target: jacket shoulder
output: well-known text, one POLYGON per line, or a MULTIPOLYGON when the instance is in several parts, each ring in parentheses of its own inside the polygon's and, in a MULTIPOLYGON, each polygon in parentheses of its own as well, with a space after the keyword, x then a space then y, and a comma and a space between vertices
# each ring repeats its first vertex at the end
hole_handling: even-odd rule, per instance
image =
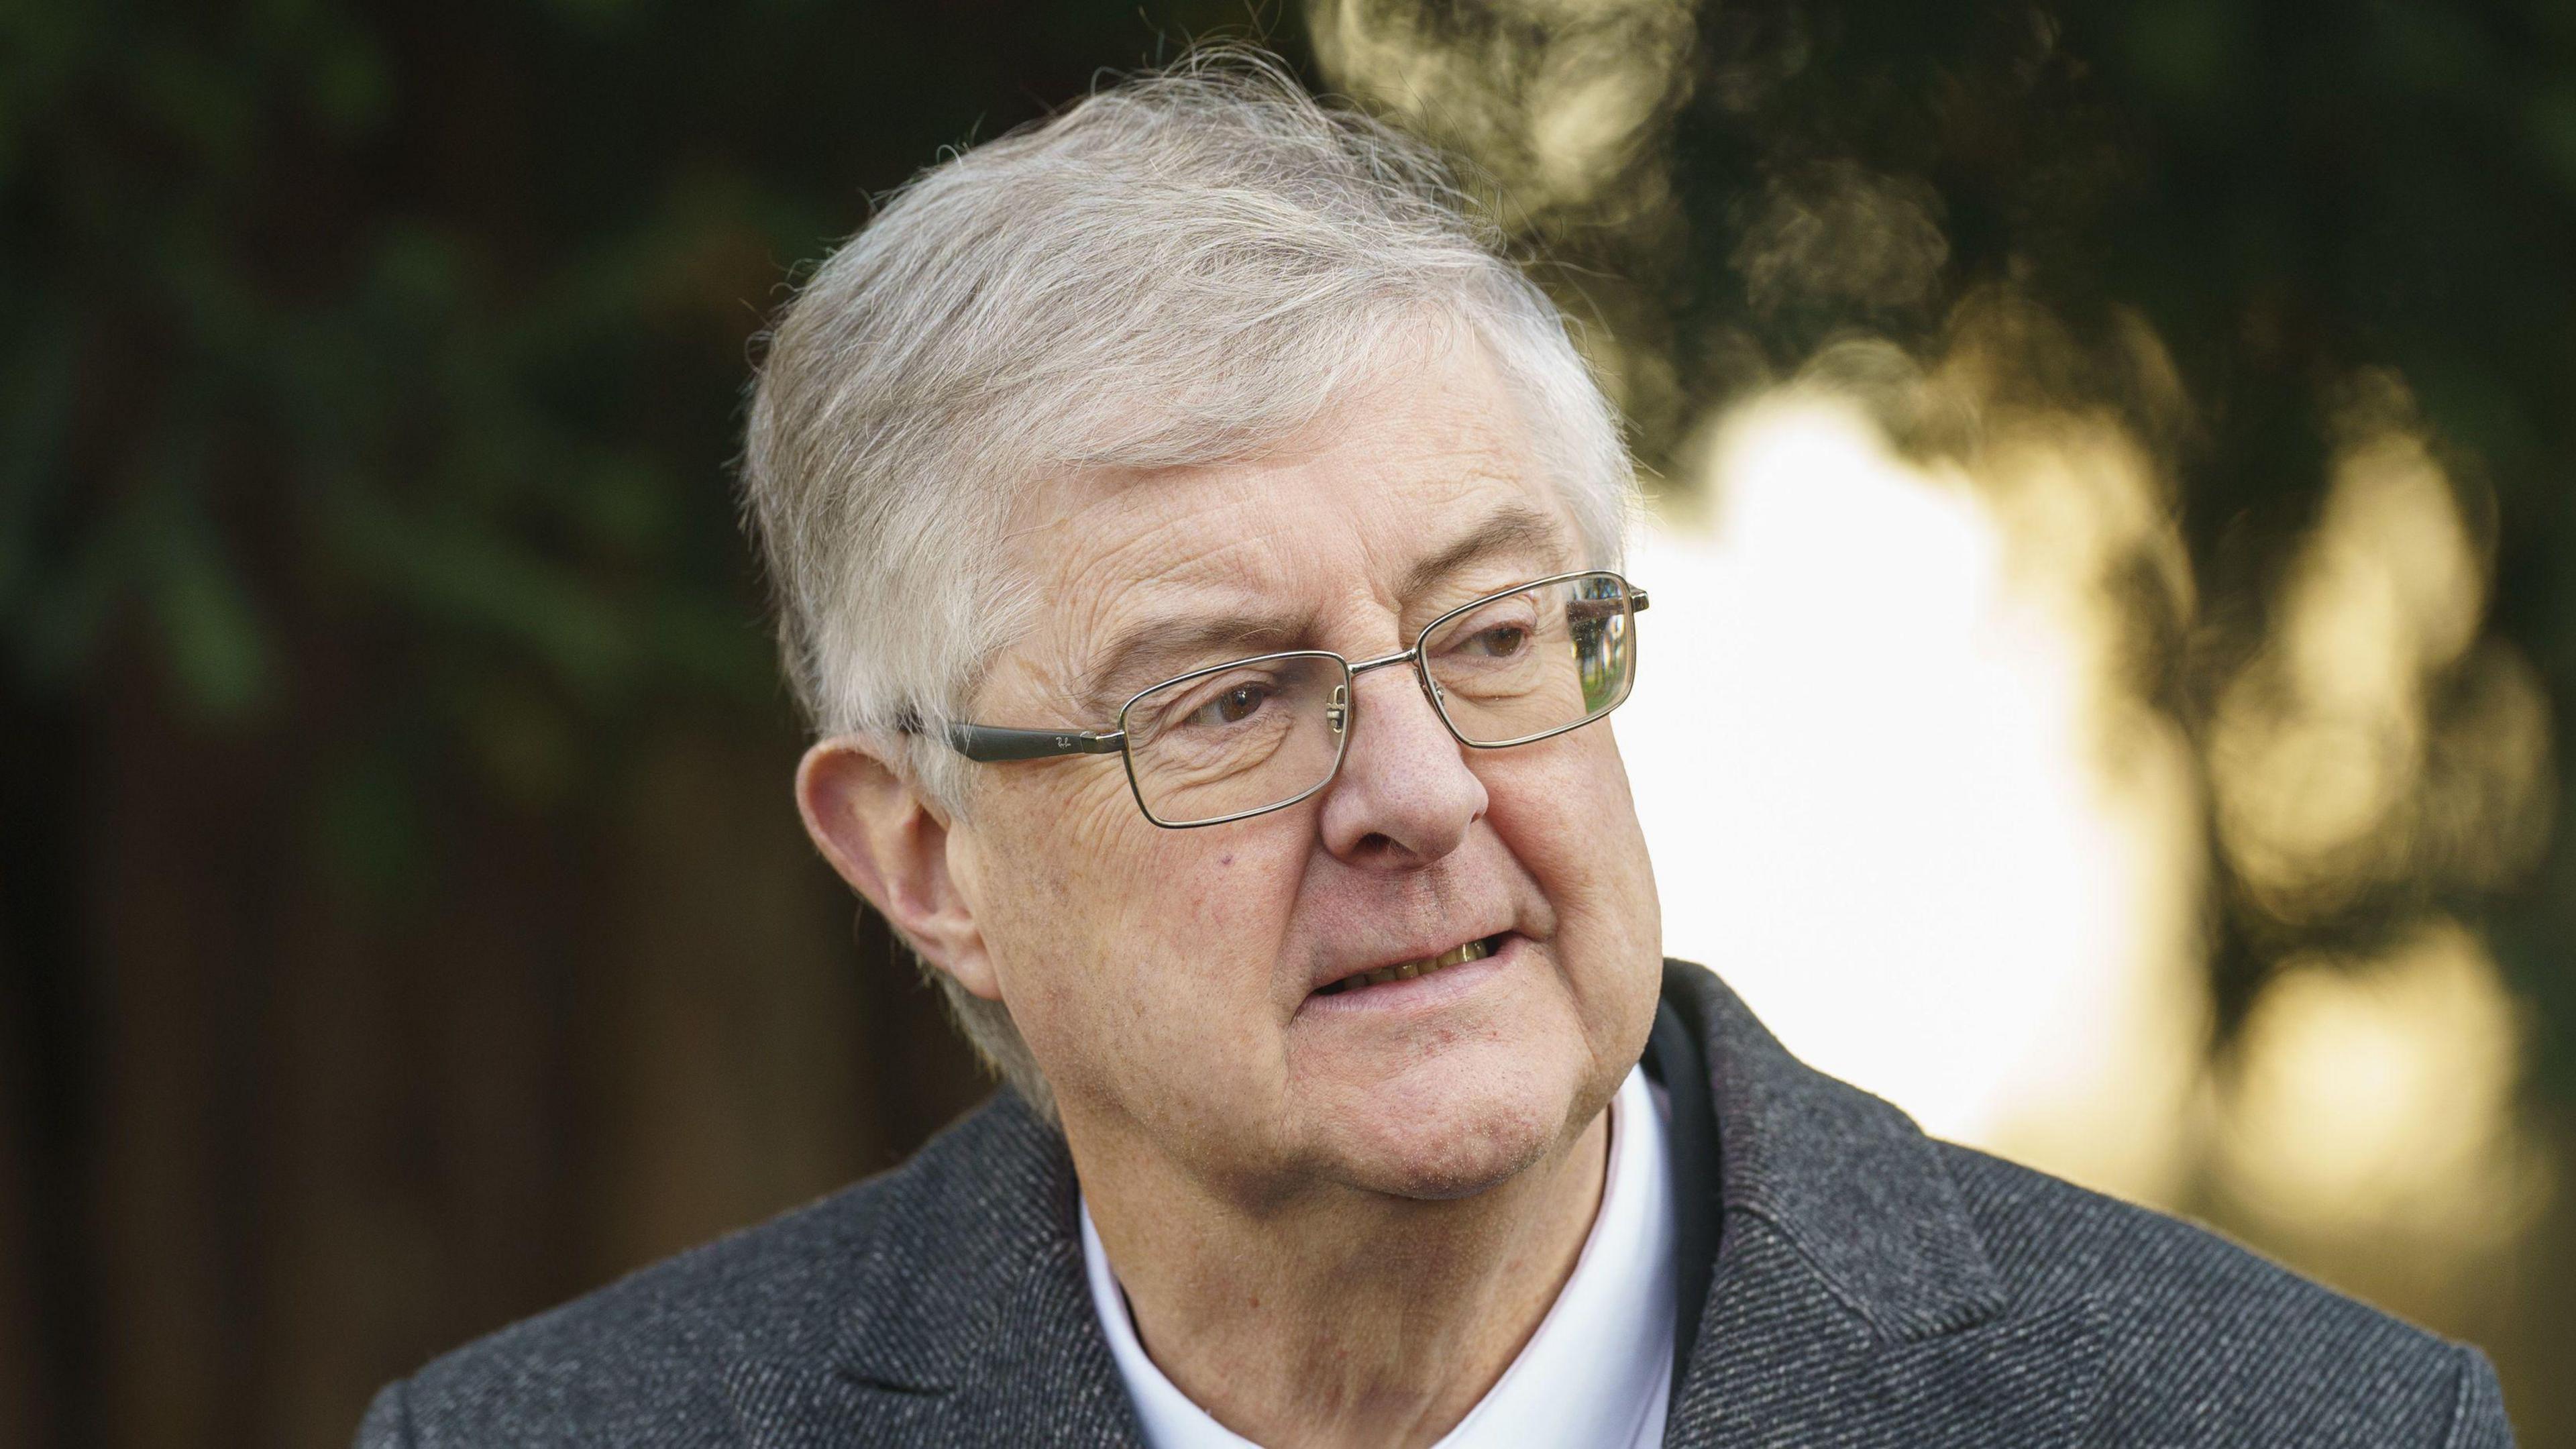
POLYGON ((2482 1355, 2310 1281, 2207 1229, 1954 1144, 1938 1145, 1993 1265, 2017 1308, 2039 1309, 2082 1302, 2103 1327, 2110 1384, 2105 1439, 2121 1443, 2261 1443, 2480 1446, 2510 1444, 2492 1369, 2482 1355))
POLYGON ((921 1197, 953 1190, 976 1169, 995 1109, 989 1106, 952 1128, 905 1165, 835 1192, 813 1203, 653 1264, 602 1288, 453 1350, 379 1393, 356 1437, 361 1449, 427 1449, 486 1444, 665 1446, 732 1444, 738 1436, 725 1378, 738 1364, 827 1357, 852 1312, 888 1280, 886 1259, 923 1251, 917 1237, 940 1217, 919 1211, 921 1197))

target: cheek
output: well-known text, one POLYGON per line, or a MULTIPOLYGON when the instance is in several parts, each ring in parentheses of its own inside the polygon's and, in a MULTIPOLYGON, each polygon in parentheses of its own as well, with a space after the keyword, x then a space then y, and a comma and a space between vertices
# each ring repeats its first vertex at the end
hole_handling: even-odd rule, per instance
POLYGON ((996 781, 977 802, 977 828, 992 863, 973 908, 1011 1013, 1034 1049, 1059 1032, 1055 1022, 1083 1005, 1082 983, 1096 978, 1109 950, 1138 844, 1135 829, 1152 829, 1136 812, 1115 769, 1061 769, 1055 778, 996 781))
POLYGON ((1571 885, 1628 874, 1644 860, 1642 839, 1625 770, 1609 734, 1595 727, 1540 744, 1487 754, 1477 764, 1489 798, 1488 820, 1535 875, 1544 862, 1557 880, 1541 877, 1542 886, 1571 885))
POLYGON ((1115 973, 1130 985, 1139 1017, 1186 1019, 1198 1005, 1231 1013, 1272 995, 1303 872, 1304 842, 1279 831, 1262 831, 1239 824, 1202 831, 1152 831, 1132 848, 1108 888, 1121 904, 1102 946, 1116 957, 1115 973))
POLYGON ((1482 768, 1489 799, 1488 822, 1548 899, 1571 971, 1615 967, 1639 955, 1660 967, 1660 910, 1649 859, 1624 767, 1609 731, 1595 727, 1537 745, 1495 753, 1482 768))
POLYGON ((997 878, 1010 884, 988 904, 986 936, 1014 1017, 1059 1091, 1130 1096, 1138 1080, 1176 1072, 1201 1077, 1244 1063, 1257 1047, 1255 1027, 1271 1018, 1282 941, 1302 872, 1301 859, 1280 857, 1285 834, 1235 826, 1178 832, 1153 826, 1137 811, 1121 777, 1108 797, 1086 788, 1016 810, 1009 829, 1020 845, 997 878))

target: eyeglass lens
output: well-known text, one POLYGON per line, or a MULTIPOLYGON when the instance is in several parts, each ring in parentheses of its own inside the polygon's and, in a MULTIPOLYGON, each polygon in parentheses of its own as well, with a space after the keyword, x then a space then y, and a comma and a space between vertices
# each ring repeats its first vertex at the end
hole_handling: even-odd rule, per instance
MULTIPOLYGON (((1286 804, 1319 788, 1336 771, 1352 724, 1350 674, 1340 657, 1318 652, 1281 654, 1214 667, 1158 686, 1130 703, 1121 721, 1136 792, 1150 817, 1168 826, 1209 823, 1286 804)), ((1544 583, 1482 601, 1437 623, 1420 641, 1423 672, 1435 688, 1437 706, 1455 735, 1472 746, 1493 747, 1527 742, 1586 723, 1616 707, 1627 696, 1634 672, 1634 621, 1622 579, 1602 572, 1544 583)))

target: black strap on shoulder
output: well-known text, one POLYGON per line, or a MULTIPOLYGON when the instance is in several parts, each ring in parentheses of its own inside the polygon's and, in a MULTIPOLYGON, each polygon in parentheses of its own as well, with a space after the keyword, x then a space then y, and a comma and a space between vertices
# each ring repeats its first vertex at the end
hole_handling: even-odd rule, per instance
POLYGON ((1670 1107, 1669 1132, 1676 1224, 1676 1315, 1672 1393, 1678 1399, 1700 1326, 1713 1273, 1721 1228, 1720 1159, 1710 1075, 1702 1042, 1669 997, 1660 1002, 1642 1063, 1649 1076, 1665 1087, 1670 1107))

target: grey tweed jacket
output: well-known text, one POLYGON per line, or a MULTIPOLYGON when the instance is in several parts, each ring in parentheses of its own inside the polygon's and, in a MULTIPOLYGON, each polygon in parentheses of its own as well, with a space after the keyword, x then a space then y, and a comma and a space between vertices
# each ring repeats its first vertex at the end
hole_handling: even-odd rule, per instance
MULTIPOLYGON (((1668 962, 1664 998, 1698 1037, 1716 1117, 1715 1253, 1686 1371, 1676 1385, 1666 1442, 1676 1446, 2347 1446, 2506 1446, 2512 1442, 2493 1371, 2483 1357, 2318 1287, 2198 1229, 1927 1136, 1894 1107, 1796 1062, 1704 968, 1668 962)), ((893 1171, 772 1222, 691 1252, 443 1357, 378 1395, 358 1434, 361 1449, 508 1445, 821 1449, 825 1446, 1141 1445, 1140 1431, 1090 1302, 1074 1223, 1074 1176, 1061 1138, 1007 1091, 893 1171)))

